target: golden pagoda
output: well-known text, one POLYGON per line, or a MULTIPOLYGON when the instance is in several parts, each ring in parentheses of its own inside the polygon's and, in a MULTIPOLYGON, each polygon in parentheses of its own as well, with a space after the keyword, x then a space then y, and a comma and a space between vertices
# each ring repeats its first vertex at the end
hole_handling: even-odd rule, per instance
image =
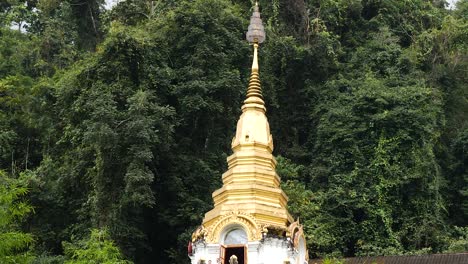
POLYGON ((266 112, 259 75, 258 52, 259 45, 265 40, 265 33, 257 3, 254 8, 247 34, 247 40, 252 44, 254 53, 250 79, 245 100, 242 107, 242 113, 238 121, 235 136, 232 141, 233 154, 227 158, 228 169, 222 176, 223 186, 212 194, 214 202, 214 208, 206 213, 202 225, 192 234, 192 240, 189 246, 189 255, 193 263, 215 263, 228 264, 231 257, 241 264, 248 263, 298 263, 303 264, 308 257, 301 225, 297 222, 293 223, 293 219, 287 209, 288 198, 280 186, 280 178, 275 170, 276 161, 272 153, 274 147, 266 112))

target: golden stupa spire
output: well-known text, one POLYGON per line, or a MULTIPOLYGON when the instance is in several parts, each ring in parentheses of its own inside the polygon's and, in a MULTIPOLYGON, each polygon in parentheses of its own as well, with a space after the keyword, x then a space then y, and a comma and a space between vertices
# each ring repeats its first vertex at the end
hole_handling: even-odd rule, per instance
POLYGON ((222 176, 223 186, 213 193, 214 208, 205 214, 201 231, 194 233, 193 241, 196 241, 197 237, 203 235, 208 243, 217 243, 225 230, 229 230, 229 226, 241 226, 245 229, 249 241, 259 241, 266 229, 276 230, 281 235, 293 220, 286 208, 288 198, 280 186, 280 179, 275 170, 276 161, 272 154, 273 148, 273 139, 271 134, 262 93, 259 75, 258 50, 259 46, 265 39, 265 33, 260 14, 258 4, 255 4, 246 38, 253 47, 253 59, 250 79, 245 100, 242 109, 242 113, 237 123, 236 132, 231 144, 233 152, 227 159, 228 169, 222 176))
POLYGON ((247 40, 253 45, 254 49, 254 53, 251 74, 245 102, 244 103, 244 107, 248 107, 248 104, 255 104, 263 106, 264 104, 259 76, 258 52, 259 44, 263 43, 265 39, 265 33, 259 11, 258 2, 256 2, 253 13, 250 20, 250 24, 246 36, 247 40))
POLYGON ((191 258, 193 263, 201 263, 202 258, 212 262, 217 259, 219 263, 226 263, 231 256, 239 253, 241 263, 247 263, 247 258, 250 263, 307 263, 308 259, 302 227, 298 221, 294 221, 287 209, 288 197, 280 187, 280 178, 275 169, 277 163, 273 155, 273 141, 268 120, 259 77, 258 49, 260 44, 265 40, 265 33, 259 10, 258 3, 255 4, 246 38, 253 47, 253 59, 250 79, 246 96, 231 145, 233 152, 227 159, 228 168, 222 175, 223 186, 212 193, 214 205, 213 209, 206 213, 202 224, 192 235, 193 248, 189 243, 189 253, 196 252, 191 258))

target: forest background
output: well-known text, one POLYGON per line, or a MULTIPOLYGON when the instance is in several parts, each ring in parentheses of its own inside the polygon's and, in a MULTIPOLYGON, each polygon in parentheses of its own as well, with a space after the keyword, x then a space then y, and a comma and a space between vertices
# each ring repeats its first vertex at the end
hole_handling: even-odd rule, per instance
MULTIPOLYGON (((251 0, 125 0, 106 11, 104 0, 1 0, 0 5, 0 201, 0 263, 162 263, 188 263, 186 246, 192 232, 212 205, 211 193, 220 186, 242 100, 246 90, 252 51, 244 37, 253 6, 251 0)), ((311 257, 413 254, 468 251, 468 21, 468 0, 460 0, 452 11, 444 0, 259 0, 268 40, 260 48, 260 71, 283 189, 290 196, 289 211, 303 223, 311 257)))

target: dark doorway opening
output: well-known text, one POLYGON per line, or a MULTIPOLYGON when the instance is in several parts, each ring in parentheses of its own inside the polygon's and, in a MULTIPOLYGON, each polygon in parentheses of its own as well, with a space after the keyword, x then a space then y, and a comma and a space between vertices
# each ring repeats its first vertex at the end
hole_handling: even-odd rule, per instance
POLYGON ((246 257, 245 247, 243 246, 239 246, 241 247, 229 247, 225 248, 225 256, 224 263, 222 264, 229 264, 229 259, 234 255, 236 256, 238 260, 238 264, 247 264, 246 257))

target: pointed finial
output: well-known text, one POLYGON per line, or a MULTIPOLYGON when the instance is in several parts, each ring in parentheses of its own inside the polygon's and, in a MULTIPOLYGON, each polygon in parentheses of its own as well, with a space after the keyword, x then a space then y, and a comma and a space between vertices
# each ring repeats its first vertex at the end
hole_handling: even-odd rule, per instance
POLYGON ((258 4, 258 2, 256 2, 253 13, 250 20, 250 23, 246 37, 250 44, 256 43, 260 44, 264 42, 265 38, 265 33, 264 28, 260 14, 258 4))
POLYGON ((260 14, 258 5, 258 1, 256 1, 253 13, 250 20, 250 23, 246 37, 249 43, 253 44, 254 49, 254 53, 252 65, 252 70, 248 88, 247 93, 247 98, 244 102, 244 107, 256 105, 257 107, 260 106, 264 110, 264 103, 261 88, 260 80, 259 75, 258 54, 258 50, 259 44, 264 42, 265 38, 265 33, 264 28, 260 14))

